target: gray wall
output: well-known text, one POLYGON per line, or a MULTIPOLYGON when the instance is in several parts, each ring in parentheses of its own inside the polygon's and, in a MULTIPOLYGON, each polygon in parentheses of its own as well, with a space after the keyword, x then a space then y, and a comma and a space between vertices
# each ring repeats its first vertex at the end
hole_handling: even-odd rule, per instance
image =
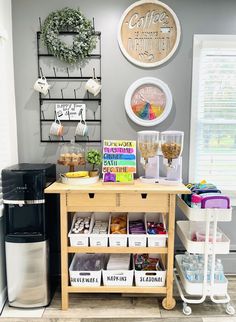
MULTIPOLYGON (((193 34, 236 34, 236 0, 230 0, 168 0, 164 1, 174 10, 180 21, 182 28, 181 42, 177 51, 172 59, 160 67, 152 69, 143 69, 129 63, 120 52, 117 42, 117 25, 123 11, 134 1, 128 0, 77 0, 13 0, 13 25, 15 77, 18 131, 19 153, 20 161, 29 162, 50 161, 55 162, 58 148, 58 144, 43 144, 39 142, 39 113, 38 94, 31 89, 37 77, 36 38, 35 33, 38 29, 38 17, 45 18, 51 11, 68 6, 74 8, 79 7, 90 18, 95 17, 96 29, 102 31, 102 72, 103 84, 102 95, 103 99, 102 108, 102 117, 103 123, 102 128, 103 138, 118 139, 136 139, 136 132, 142 128, 132 123, 126 115, 123 102, 126 91, 130 84, 140 77, 151 76, 159 78, 168 84, 172 92, 174 104, 171 114, 163 123, 154 128, 160 131, 170 129, 181 130, 185 132, 185 141, 183 157, 183 170, 184 180, 187 180, 190 124, 191 82, 192 58, 192 44, 193 34)), ((225 228, 230 234, 236 249, 236 241, 228 224, 225 228)))

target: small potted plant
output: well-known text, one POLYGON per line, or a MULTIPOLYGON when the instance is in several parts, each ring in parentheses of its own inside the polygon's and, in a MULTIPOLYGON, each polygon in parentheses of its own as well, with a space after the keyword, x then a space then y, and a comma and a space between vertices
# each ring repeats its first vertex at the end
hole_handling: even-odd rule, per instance
POLYGON ((99 166, 102 162, 102 155, 100 151, 98 150, 93 149, 89 151, 88 151, 86 155, 86 161, 90 164, 92 165, 92 170, 88 172, 90 177, 94 177, 99 175, 99 170, 94 166, 99 166))

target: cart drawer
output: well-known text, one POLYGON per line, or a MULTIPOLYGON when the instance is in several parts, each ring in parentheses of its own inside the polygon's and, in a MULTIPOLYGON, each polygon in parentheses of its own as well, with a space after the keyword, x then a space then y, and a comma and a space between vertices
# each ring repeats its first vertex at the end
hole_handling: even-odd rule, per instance
POLYGON ((168 212, 168 199, 169 201, 168 195, 159 194, 145 193, 131 193, 129 194, 120 194, 120 207, 125 211, 135 212, 136 211, 152 212, 153 211, 164 212, 168 212))
POLYGON ((87 193, 71 194, 71 193, 67 195, 67 204, 68 208, 71 208, 76 207, 79 211, 80 209, 84 210, 88 209, 88 211, 102 210, 106 210, 108 208, 113 209, 116 205, 116 193, 112 194, 92 193, 87 193))

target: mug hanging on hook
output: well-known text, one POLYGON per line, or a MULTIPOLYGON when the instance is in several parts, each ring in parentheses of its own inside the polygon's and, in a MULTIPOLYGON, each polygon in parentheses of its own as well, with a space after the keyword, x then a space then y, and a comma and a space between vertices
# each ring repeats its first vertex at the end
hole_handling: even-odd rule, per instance
POLYGON ((34 90, 38 91, 38 92, 42 93, 46 96, 48 94, 49 88, 50 90, 51 85, 48 84, 46 77, 42 76, 41 77, 37 79, 34 85, 34 90))
POLYGON ((55 116, 55 120, 54 121, 51 125, 49 133, 54 136, 62 137, 64 132, 64 128, 60 121, 57 117, 58 116, 55 116))
POLYGON ((78 123, 75 131, 75 136, 82 136, 87 137, 88 135, 88 127, 84 118, 83 117, 83 110, 81 109, 79 113, 80 117, 81 115, 81 119, 78 123))
POLYGON ((89 79, 87 82, 86 81, 85 88, 87 91, 95 96, 97 96, 100 92, 102 87, 97 78, 96 77, 95 73, 95 69, 93 69, 93 78, 89 79))

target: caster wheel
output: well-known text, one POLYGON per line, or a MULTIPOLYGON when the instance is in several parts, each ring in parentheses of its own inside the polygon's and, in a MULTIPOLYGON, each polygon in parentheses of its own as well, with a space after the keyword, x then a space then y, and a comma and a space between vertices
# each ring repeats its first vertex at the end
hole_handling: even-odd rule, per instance
POLYGON ((234 315, 235 313, 235 309, 229 302, 226 307, 226 313, 230 315, 234 315))
POLYGON ((164 298, 162 302, 162 307, 167 310, 171 310, 176 306, 176 302, 174 298, 171 299, 171 302, 168 306, 167 303, 167 298, 164 298))
POLYGON ((183 303, 183 314, 187 316, 191 315, 192 311, 191 307, 189 306, 185 303, 183 303))

